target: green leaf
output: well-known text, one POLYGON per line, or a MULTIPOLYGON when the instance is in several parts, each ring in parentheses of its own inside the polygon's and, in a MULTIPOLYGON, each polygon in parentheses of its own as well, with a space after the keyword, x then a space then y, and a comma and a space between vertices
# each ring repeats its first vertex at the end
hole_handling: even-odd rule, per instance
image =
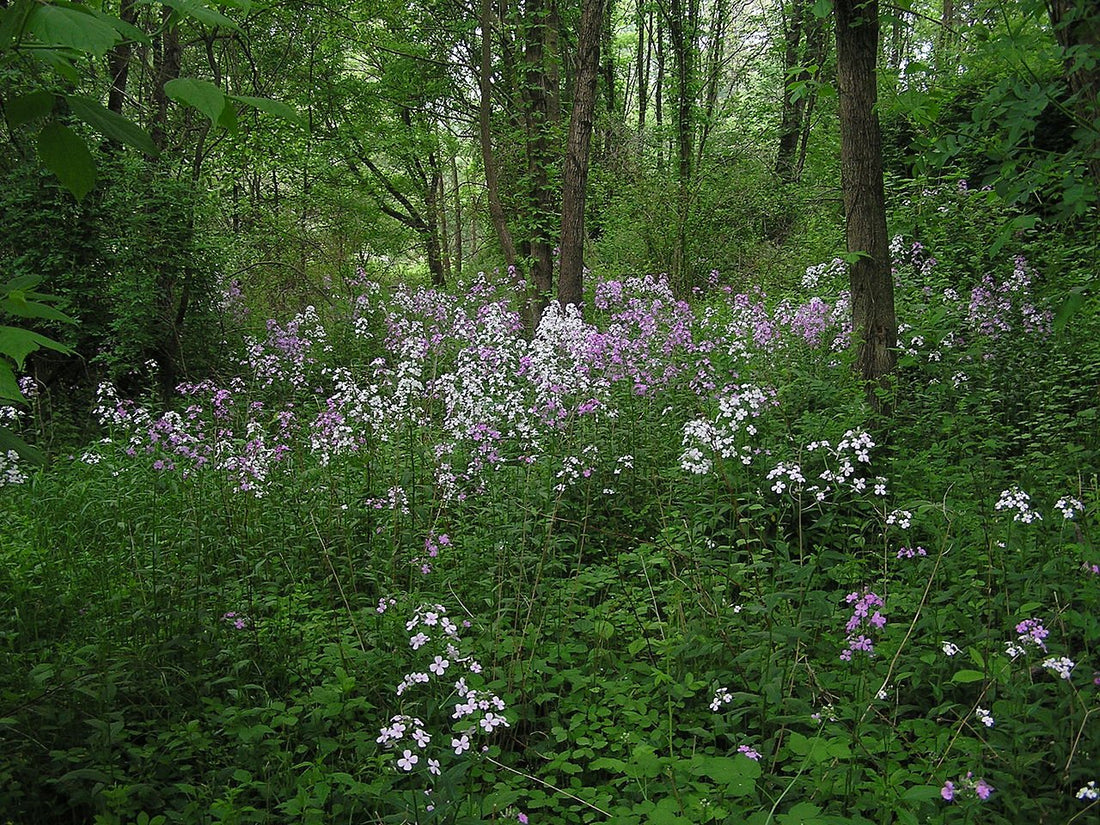
POLYGON ((7 361, 0 359, 0 401, 12 402, 16 403, 25 404, 26 400, 18 384, 13 368, 7 361))
POLYGON ((122 38, 120 33, 113 27, 87 11, 74 6, 48 5, 36 5, 27 21, 26 30, 44 45, 57 48, 67 48, 101 57, 122 38))
POLYGON ((833 7, 832 0, 816 0, 812 8, 812 12, 815 17, 819 19, 823 19, 827 17, 831 14, 833 7))
POLYGON ((42 451, 28 444, 18 436, 6 428, 0 427, 0 452, 14 451, 24 460, 37 465, 44 464, 46 457, 42 451))
POLYGON ((72 96, 66 97, 72 112, 84 122, 106 137, 133 147, 149 155, 156 155, 158 151, 151 138, 145 131, 128 119, 104 107, 96 101, 82 96, 72 96))
POLYGON ((260 97, 233 95, 232 99, 263 112, 274 115, 296 125, 305 126, 305 122, 299 113, 291 106, 281 101, 260 97))
POLYGON ((48 116, 53 111, 55 96, 46 90, 38 90, 12 99, 5 104, 5 112, 9 125, 14 128, 35 120, 48 116))
POLYGON ((925 785, 911 786, 903 793, 901 797, 904 801, 915 802, 921 802, 939 800, 941 793, 941 788, 937 786, 925 785))
POLYGON ((163 4, 176 11, 180 16, 187 17, 209 26, 237 29, 236 23, 229 18, 195 0, 162 0, 163 4))
POLYGON ((980 681, 985 678, 985 674, 980 671, 969 669, 963 669, 956 672, 952 677, 953 682, 962 684, 980 681))
POLYGON ((22 369, 24 361, 27 355, 41 348, 46 348, 65 353, 71 352, 68 347, 42 335, 20 327, 0 326, 0 354, 11 358, 19 369, 22 369))
POLYGON ((38 4, 29 0, 15 0, 17 1, 7 8, 0 10, 0 52, 7 50, 17 37, 22 35, 25 29, 27 20, 31 13, 36 9, 38 4))
POLYGON ((206 81, 190 78, 178 78, 165 83, 164 90, 166 95, 177 102, 191 106, 201 112, 209 118, 213 124, 217 124, 226 106, 226 98, 223 92, 218 86, 206 81))
POLYGON ((44 164, 75 197, 79 201, 94 187, 96 179, 96 167, 94 159, 83 141, 69 127, 54 123, 48 123, 39 131, 37 147, 39 157, 44 164))
POLYGON ((0 310, 9 314, 25 318, 34 318, 71 323, 76 322, 72 318, 51 306, 44 303, 39 299, 48 299, 48 297, 34 292, 26 292, 21 289, 0 290, 0 310))
POLYGON ((1085 304, 1085 297, 1081 289, 1073 289, 1066 297, 1057 311, 1052 324, 1052 329, 1055 334, 1061 334, 1069 322, 1085 304))

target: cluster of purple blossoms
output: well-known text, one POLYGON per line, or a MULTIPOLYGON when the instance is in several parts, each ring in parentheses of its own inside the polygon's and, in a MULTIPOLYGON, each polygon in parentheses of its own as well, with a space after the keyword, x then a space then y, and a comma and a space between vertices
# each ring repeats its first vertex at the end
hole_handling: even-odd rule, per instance
POLYGON ((876 594, 868 590, 862 592, 853 592, 847 595, 845 601, 852 606, 852 614, 845 626, 847 647, 841 651, 840 658, 844 661, 852 661, 854 651, 863 652, 870 656, 874 654, 873 640, 866 634, 880 632, 886 624, 886 619, 877 608, 884 607, 884 601, 876 594))
POLYGON ((899 559, 911 559, 920 556, 927 556, 927 551, 921 545, 916 547, 903 547, 898 550, 896 556, 899 559))
POLYGON ((985 779, 974 779, 972 772, 968 772, 965 777, 955 782, 950 780, 946 781, 940 792, 942 798, 946 801, 954 801, 965 795, 972 794, 982 801, 989 799, 994 789, 985 779))

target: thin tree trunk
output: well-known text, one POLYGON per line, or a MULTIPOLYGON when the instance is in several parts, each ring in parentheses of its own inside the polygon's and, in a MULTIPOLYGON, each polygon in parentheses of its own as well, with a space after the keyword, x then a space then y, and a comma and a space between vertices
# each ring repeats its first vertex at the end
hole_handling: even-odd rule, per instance
MULTIPOLYGON (((480 96, 478 112, 479 135, 490 217, 508 270, 509 279, 518 290, 523 288, 524 278, 517 265, 516 248, 508 226, 500 196, 499 178, 491 140, 491 110, 492 106, 491 69, 491 38, 492 34, 490 5, 493 0, 482 0, 480 24, 482 36, 479 76, 479 90, 480 96)), ((533 329, 534 321, 527 310, 527 302, 525 296, 522 304, 525 321, 529 329, 533 329)))
POLYGON ((835 0, 842 182, 847 232, 847 248, 850 255, 850 286, 854 335, 858 344, 856 368, 865 383, 869 401, 877 411, 884 411, 885 406, 876 390, 887 388, 895 364, 897 331, 886 222, 881 135, 876 109, 877 93, 876 67, 879 41, 878 0, 835 0))
POLYGON ((577 62, 574 100, 570 120, 563 181, 561 259, 558 289, 558 301, 563 306, 571 304, 581 306, 583 299, 583 264, 585 204, 585 193, 589 162, 590 145, 598 83, 601 31, 601 21, 605 16, 606 0, 584 0, 578 40, 577 62))
MULTIPOLYGON (((121 114, 126 92, 128 77, 132 54, 132 49, 129 39, 123 38, 110 52, 108 56, 108 68, 111 84, 108 99, 108 109, 117 114, 121 114)), ((119 18, 124 22, 131 25, 135 25, 137 20, 137 11, 134 0, 122 0, 119 11, 119 18)))
POLYGON ((463 223, 462 204, 457 163, 457 157, 451 156, 451 172, 454 201, 454 271, 456 275, 461 275, 463 262, 463 223))

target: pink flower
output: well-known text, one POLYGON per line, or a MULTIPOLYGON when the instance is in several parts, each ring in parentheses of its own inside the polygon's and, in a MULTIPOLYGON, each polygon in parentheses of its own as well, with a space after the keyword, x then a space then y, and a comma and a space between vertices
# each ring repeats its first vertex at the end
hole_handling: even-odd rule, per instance
POLYGON ((946 801, 953 801, 955 792, 954 783, 950 781, 946 781, 940 792, 942 798, 946 801))

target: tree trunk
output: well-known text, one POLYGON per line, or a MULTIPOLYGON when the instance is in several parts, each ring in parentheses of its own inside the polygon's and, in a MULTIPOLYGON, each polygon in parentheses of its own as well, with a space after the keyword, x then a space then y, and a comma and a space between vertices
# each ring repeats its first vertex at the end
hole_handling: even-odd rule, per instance
MULTIPOLYGON (((493 0, 482 0, 480 24, 482 37, 479 73, 479 88, 480 96, 478 113, 480 145, 486 183, 486 189, 490 216, 512 283, 518 288, 522 288, 524 279, 517 266, 516 248, 508 226, 500 196, 499 178, 491 140, 491 110, 492 106, 491 71, 491 41, 492 31, 490 5, 493 0)), ((526 312, 526 299, 523 300, 525 321, 530 329, 534 321, 526 312)))
POLYGON ((1092 3, 1081 0, 1047 0, 1047 8, 1053 31, 1059 45, 1064 50, 1064 69, 1066 80, 1073 95, 1074 110, 1082 130, 1091 134, 1084 147, 1090 176, 1100 186, 1100 10, 1092 3))
POLYGON ((561 260, 558 287, 558 300, 563 307, 570 304, 581 306, 583 299, 583 265, 585 202, 585 192, 589 162, 590 146, 598 82, 601 30, 601 22, 605 15, 605 0, 584 0, 578 40, 575 91, 569 127, 563 183, 562 206, 561 260))
POLYGON ((864 381, 869 401, 877 411, 885 412, 885 405, 875 390, 887 388, 895 364, 897 331, 885 212, 881 132, 875 106, 877 98, 876 66, 879 41, 878 0, 835 0, 842 182, 847 232, 847 249, 850 255, 850 282, 853 328, 857 346, 856 369, 864 381))
POLYGON ((554 162, 550 129, 550 93, 545 45, 550 27, 548 10, 543 4, 543 0, 529 0, 526 8, 525 83, 523 94, 525 118, 531 217, 528 235, 530 240, 531 276, 535 297, 534 318, 540 317, 552 294, 553 286, 553 257, 551 226, 556 222, 555 195, 551 182, 550 169, 554 162))
MULTIPOLYGON (((121 114, 125 98, 132 51, 130 41, 124 38, 108 54, 108 68, 111 85, 108 98, 108 109, 117 114, 121 114)), ((119 18, 124 22, 131 25, 135 25, 137 20, 137 11, 135 5, 135 0, 122 0, 119 11, 119 18)))
MULTIPOLYGON (((801 63, 801 48, 805 0, 793 0, 788 17, 784 23, 784 74, 780 129, 775 169, 777 176, 786 183, 794 180, 795 157, 801 128, 800 120, 802 96, 795 101, 792 86, 795 81, 794 71, 801 63)), ((800 71, 798 80, 803 81, 800 71)))

